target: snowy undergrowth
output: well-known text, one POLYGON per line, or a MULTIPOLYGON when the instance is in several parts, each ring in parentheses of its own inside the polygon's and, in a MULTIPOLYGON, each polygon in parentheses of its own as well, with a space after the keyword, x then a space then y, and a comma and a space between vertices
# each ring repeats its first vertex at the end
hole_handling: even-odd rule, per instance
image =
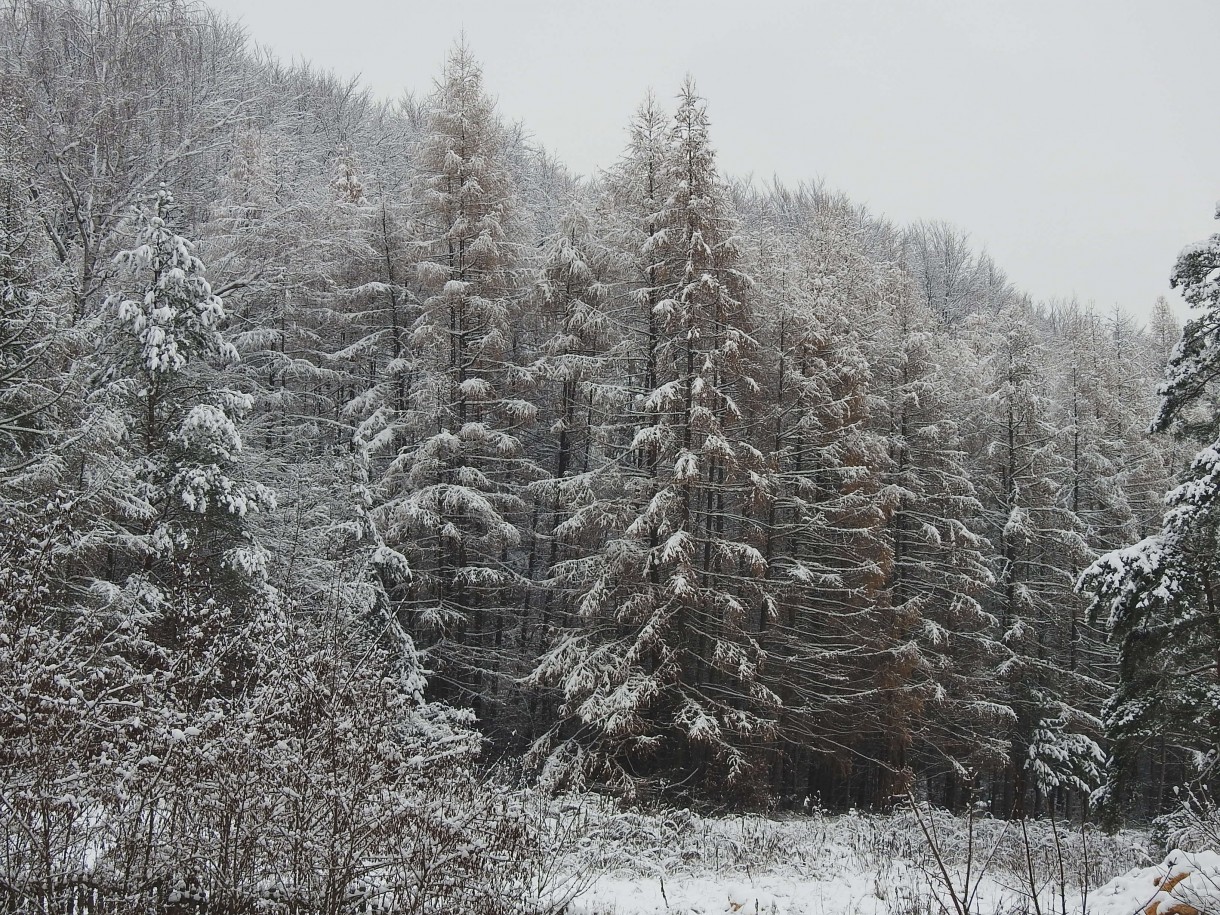
MULTIPOLYGON (((652 814, 617 810, 605 804, 584 802, 579 809, 571 803, 567 816, 580 819, 583 838, 569 866, 580 868, 591 882, 588 890, 569 909, 570 915, 689 915, 726 912, 808 915, 957 915, 933 851, 911 811, 886 815, 802 816, 778 819, 760 816, 704 817, 683 810, 652 814)), ((949 876, 970 915, 1068 915, 1082 912, 1088 892, 1129 869, 1150 863, 1146 835, 1128 832, 1109 837, 1091 829, 1083 840, 1079 828, 1059 827, 1058 842, 1049 822, 1032 822, 1027 825, 1028 848, 1019 825, 981 818, 973 823, 973 855, 967 818, 938 811, 925 814, 949 876), (1038 897, 1036 905, 1031 892, 1031 868, 1038 897), (970 888, 963 892, 970 861, 970 888)))

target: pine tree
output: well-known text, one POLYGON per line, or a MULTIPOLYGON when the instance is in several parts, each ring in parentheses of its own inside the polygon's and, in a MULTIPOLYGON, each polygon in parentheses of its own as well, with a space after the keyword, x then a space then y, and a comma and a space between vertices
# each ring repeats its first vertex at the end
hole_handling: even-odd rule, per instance
POLYGON ((1118 688, 1105 707, 1106 734, 1110 742, 1104 798, 1110 820, 1119 820, 1132 800, 1141 752, 1159 741, 1193 762, 1194 776, 1210 788, 1216 784, 1216 764, 1220 754, 1220 664, 1220 613, 1216 613, 1216 563, 1218 432, 1220 426, 1211 383, 1220 359, 1220 289, 1215 278, 1220 259, 1220 233, 1181 252, 1170 279, 1195 311, 1168 361, 1153 430, 1204 444, 1165 500, 1166 510, 1159 530, 1135 543, 1103 555, 1084 572, 1080 586, 1093 597, 1119 650, 1118 688))

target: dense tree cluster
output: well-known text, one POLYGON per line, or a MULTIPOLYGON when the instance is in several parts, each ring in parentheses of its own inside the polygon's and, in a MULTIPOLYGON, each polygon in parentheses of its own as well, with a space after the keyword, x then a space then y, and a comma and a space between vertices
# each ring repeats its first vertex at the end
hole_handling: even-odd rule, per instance
MULTIPOLYGON (((1001 816, 1077 804, 1099 782, 1102 705, 1133 648, 1110 649, 1073 585, 1096 556, 1155 530, 1178 451, 1144 436, 1156 377, 1178 333, 1166 308, 1149 329, 1066 302, 1033 303, 960 231, 940 223, 896 227, 824 188, 731 183, 717 169, 707 105, 689 80, 671 103, 648 98, 629 122, 622 159, 604 174, 578 180, 498 115, 470 49, 456 45, 430 94, 382 104, 355 84, 256 54, 227 21, 176 0, 16 0, 1 12, 0 137, 0 743, 6 870, 30 884, 102 854, 114 892, 149 893, 150 873, 183 873, 188 859, 223 862, 212 892, 272 896, 266 874, 297 874, 290 892, 336 901, 364 879, 355 863, 381 855, 378 874, 411 867, 401 837, 460 827, 419 799, 442 777, 473 821, 486 802, 469 779, 478 745, 525 760, 549 786, 602 785, 630 795, 744 804, 809 797, 830 806, 881 805, 911 789, 953 807, 979 792, 1001 816), (332 855, 331 885, 300 861, 332 855)), ((1161 424, 1190 420, 1191 380, 1179 371, 1161 424)))
MULTIPOLYGON (((1217 604, 1217 514, 1220 509, 1220 422, 1215 385, 1220 349, 1220 233, 1186 248, 1179 256, 1170 279, 1196 311, 1169 354, 1152 431, 1164 434, 1191 456, 1164 501, 1164 516, 1140 540, 1100 556, 1083 574, 1081 586, 1095 598, 1096 610, 1116 639, 1118 687, 1105 703, 1102 717, 1110 744, 1105 785, 1099 796, 1108 819, 1118 821, 1132 806, 1158 809, 1188 771, 1193 783, 1189 805, 1212 803, 1220 783, 1220 608, 1217 604)), ((1156 339, 1164 322, 1164 303, 1158 303, 1152 330, 1156 339)))

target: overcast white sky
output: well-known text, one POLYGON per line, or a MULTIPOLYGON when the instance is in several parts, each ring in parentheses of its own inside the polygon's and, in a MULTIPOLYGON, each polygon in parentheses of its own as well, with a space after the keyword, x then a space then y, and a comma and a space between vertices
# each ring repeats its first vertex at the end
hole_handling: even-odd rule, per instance
POLYGON ((535 138, 582 174, 613 163, 624 144, 626 122, 649 86, 663 98, 673 95, 689 71, 708 101, 720 166, 729 172, 792 182, 819 178, 894 220, 945 219, 963 227, 1035 298, 1076 295, 1107 310, 1116 303, 1141 316, 1163 292, 1175 255, 1185 244, 1220 229, 1211 218, 1220 190, 1220 72, 1215 43, 1220 31, 1220 4, 1214 0, 993 2, 888 0, 688 2, 684 0, 440 0, 311 0, 209 0, 244 21, 252 38, 287 59, 305 59, 341 74, 360 74, 379 95, 429 88, 455 38, 463 28, 505 117, 525 122, 535 138))

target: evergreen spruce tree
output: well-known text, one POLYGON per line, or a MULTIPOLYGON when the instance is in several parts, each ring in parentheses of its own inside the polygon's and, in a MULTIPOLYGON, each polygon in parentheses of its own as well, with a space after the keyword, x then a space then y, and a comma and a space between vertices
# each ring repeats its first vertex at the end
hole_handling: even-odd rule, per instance
POLYGON ((1220 287, 1216 280, 1220 257, 1220 233, 1181 252, 1170 278, 1194 311, 1168 361, 1153 430, 1203 444, 1165 500, 1166 510, 1159 530, 1133 544, 1103 555, 1086 570, 1080 581, 1118 645, 1118 688, 1105 706, 1105 730, 1110 742, 1104 799, 1109 819, 1119 821, 1134 797, 1141 752, 1160 742, 1178 756, 1192 761, 1193 777, 1212 789, 1217 783, 1216 767, 1220 754, 1220 615, 1217 611, 1217 482, 1220 478, 1220 411, 1216 410, 1212 380, 1220 363, 1220 287))
POLYGON ((83 457, 83 474, 112 499, 107 520, 111 528, 97 534, 108 555, 94 574, 121 588, 136 605, 156 614, 167 605, 167 599, 186 590, 195 602, 257 601, 264 588, 266 553, 247 529, 252 515, 275 507, 274 494, 252 477, 243 459, 238 423, 251 404, 247 395, 221 387, 215 372, 237 357, 221 330, 226 310, 204 276, 204 268, 189 242, 173 230, 174 197, 163 187, 150 206, 139 208, 133 216, 131 247, 115 256, 116 291, 109 295, 97 326, 103 335, 98 353, 97 415, 112 418, 110 451, 83 457))

